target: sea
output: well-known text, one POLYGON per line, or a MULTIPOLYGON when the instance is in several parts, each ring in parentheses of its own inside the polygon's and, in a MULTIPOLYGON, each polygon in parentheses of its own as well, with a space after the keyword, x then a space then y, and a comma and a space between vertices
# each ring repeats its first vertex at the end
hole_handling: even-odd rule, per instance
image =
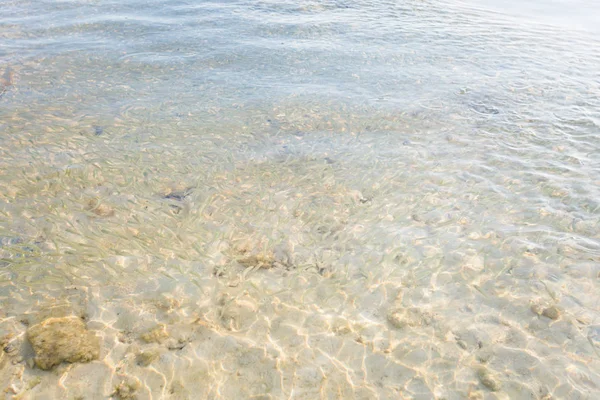
POLYGON ((343 399, 540 399, 600 399, 600 2, 587 0, 68 0, 0 0, 0 397, 7 399, 343 399))

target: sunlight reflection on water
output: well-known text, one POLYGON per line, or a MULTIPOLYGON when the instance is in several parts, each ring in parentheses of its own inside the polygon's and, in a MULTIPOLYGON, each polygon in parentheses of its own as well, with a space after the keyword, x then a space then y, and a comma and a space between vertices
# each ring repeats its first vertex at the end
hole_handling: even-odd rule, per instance
POLYGON ((600 94, 598 42, 588 31, 562 28, 455 2, 274 1, 168 1, 158 5, 141 2, 6 2, 0 22, 0 71, 0 302, 0 384, 9 398, 338 398, 535 398, 595 398, 600 392, 598 282, 600 275, 600 94), (35 340, 45 328, 58 343, 50 354, 35 340), (100 340, 100 354, 95 357, 95 336, 100 340))

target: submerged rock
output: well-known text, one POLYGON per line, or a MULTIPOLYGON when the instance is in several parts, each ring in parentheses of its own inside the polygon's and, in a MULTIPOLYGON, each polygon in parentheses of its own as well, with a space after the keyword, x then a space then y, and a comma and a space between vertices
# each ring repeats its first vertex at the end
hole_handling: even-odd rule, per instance
POLYGON ((293 246, 289 243, 281 243, 275 246, 265 249, 261 243, 255 243, 247 242, 234 247, 232 253, 232 257, 242 266, 246 268, 264 269, 279 268, 292 268, 294 264, 293 246))
POLYGON ((396 328, 401 329, 407 327, 416 327, 425 325, 426 326, 431 324, 433 320, 433 316, 428 312, 415 307, 405 309, 403 308, 394 308, 388 312, 387 319, 390 324, 396 328))
POLYGON ((131 377, 121 381, 119 385, 116 386, 114 391, 111 395, 116 398, 122 400, 129 399, 133 399, 137 398, 136 393, 141 386, 140 381, 136 378, 131 377))
POLYGON ((141 335, 142 340, 147 343, 161 343, 170 337, 166 329, 165 325, 160 324, 148 332, 141 335))
POLYGON ((222 326, 231 331, 247 330, 257 319, 258 305, 251 299, 247 298, 245 299, 236 299, 228 303, 221 311, 220 317, 222 326))
POLYGON ((547 308, 546 308, 542 311, 542 315, 553 320, 557 320, 560 316, 561 315, 561 311, 555 306, 551 306, 547 308))
POLYGON ((553 320, 557 320, 561 316, 562 312, 558 307, 553 305, 549 306, 545 306, 540 304, 533 303, 531 307, 531 311, 538 315, 540 315, 553 320))
POLYGON ((40 369, 48 370, 63 362, 89 362, 93 360, 98 359, 100 351, 100 339, 94 332, 88 331, 84 323, 78 317, 70 316, 72 317, 54 318, 49 318, 29 328, 27 332, 27 337, 35 352, 35 363, 40 369))
POLYGON ((493 376, 487 368, 482 367, 477 370, 477 375, 481 383, 487 388, 491 391, 495 392, 501 390, 501 385, 499 381, 493 376))
POLYGON ((182 201, 192 194, 193 190, 194 189, 190 187, 182 190, 172 190, 167 193, 162 197, 165 199, 175 200, 178 201, 182 201))
POLYGON ((110 217, 115 215, 115 213, 114 209, 109 206, 105 204, 100 203, 97 199, 91 199, 88 203, 87 209, 92 212, 96 215, 100 217, 110 217))
POLYGON ((249 267, 269 269, 275 267, 275 259, 272 254, 259 253, 255 255, 250 255, 246 257, 240 258, 239 257, 237 261, 243 266, 248 268, 249 267))
POLYGON ((136 357, 136 361, 137 365, 145 367, 149 366, 149 365, 160 357, 160 352, 156 349, 149 349, 139 353, 136 357))

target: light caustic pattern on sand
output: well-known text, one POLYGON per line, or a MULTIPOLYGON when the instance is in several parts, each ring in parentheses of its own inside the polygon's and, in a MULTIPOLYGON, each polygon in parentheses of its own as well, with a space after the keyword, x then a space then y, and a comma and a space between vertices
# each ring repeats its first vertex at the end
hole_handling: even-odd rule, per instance
POLYGON ((376 2, 256 2, 146 5, 129 1, 99 7, 97 14, 77 2, 52 4, 51 17, 44 17, 48 4, 15 1, 7 5, 0 35, 10 44, 0 83, 0 386, 6 398, 273 399, 430 399, 597 398, 600 393, 600 201, 598 56, 588 35, 541 25, 513 25, 505 17, 451 3, 418 1, 403 5, 376 2))

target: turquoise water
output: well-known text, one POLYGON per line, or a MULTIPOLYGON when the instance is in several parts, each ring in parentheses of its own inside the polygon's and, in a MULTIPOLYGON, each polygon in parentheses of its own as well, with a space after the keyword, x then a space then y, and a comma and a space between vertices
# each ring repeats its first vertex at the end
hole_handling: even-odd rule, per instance
POLYGON ((596 399, 600 394, 600 71, 599 6, 582 1, 520 2, 474 1, 124 1, 5 1, 0 4, 0 336, 0 387, 7 398, 274 399, 410 399, 596 399), (89 363, 77 358, 42 371, 33 331, 69 316, 77 316, 100 342, 99 355, 89 363))

